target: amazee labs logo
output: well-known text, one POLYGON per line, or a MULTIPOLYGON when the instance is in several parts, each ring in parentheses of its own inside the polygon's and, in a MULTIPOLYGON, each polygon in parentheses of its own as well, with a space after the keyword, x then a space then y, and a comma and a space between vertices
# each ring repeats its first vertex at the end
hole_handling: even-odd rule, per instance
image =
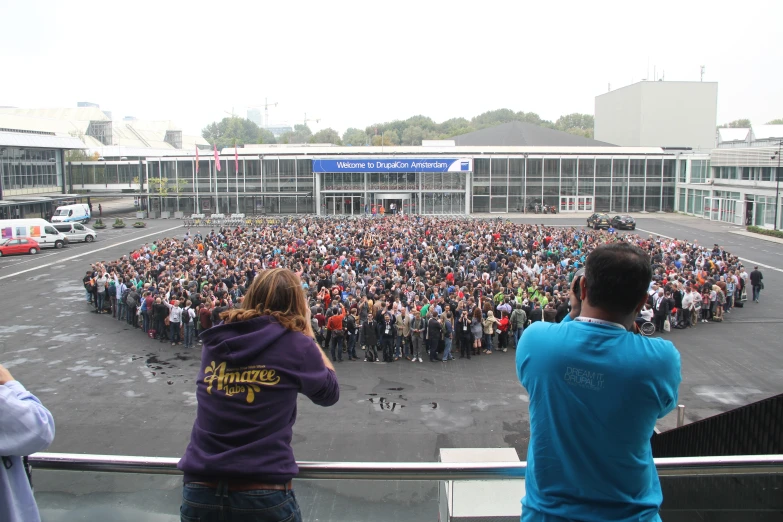
POLYGON ((247 393, 246 400, 250 405, 254 402, 255 394, 261 392, 261 386, 274 386, 280 382, 280 378, 274 369, 268 369, 264 366, 252 366, 233 369, 227 369, 224 361, 217 366, 213 360, 205 369, 204 381, 207 385, 207 393, 212 394, 213 387, 218 391, 222 391, 227 396, 233 396, 238 394, 247 393))

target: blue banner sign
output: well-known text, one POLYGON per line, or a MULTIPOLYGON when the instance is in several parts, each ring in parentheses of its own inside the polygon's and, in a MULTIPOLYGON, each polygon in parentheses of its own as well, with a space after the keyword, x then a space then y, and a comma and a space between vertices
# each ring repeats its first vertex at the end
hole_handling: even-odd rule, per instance
POLYGON ((472 172, 472 158, 357 158, 351 159, 312 159, 313 172, 324 173, 339 173, 344 172, 359 173, 372 172, 397 173, 420 172, 472 172))

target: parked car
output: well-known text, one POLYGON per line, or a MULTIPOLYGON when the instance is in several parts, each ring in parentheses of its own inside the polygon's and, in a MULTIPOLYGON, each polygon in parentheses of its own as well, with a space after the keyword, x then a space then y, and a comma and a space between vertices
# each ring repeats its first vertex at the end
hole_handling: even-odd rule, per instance
POLYGON ((54 228, 52 224, 40 218, 31 218, 27 219, 20 219, 0 220, 0 229, 3 238, 31 238, 38 243, 39 247, 43 248, 52 247, 58 249, 68 244, 68 237, 54 228))
POLYGON ((587 218, 587 226, 597 230, 600 228, 610 228, 611 224, 609 216, 607 214, 595 213, 587 218))
POLYGON ((19 254, 37 254, 40 250, 40 246, 34 239, 27 237, 21 237, 19 238, 8 238, 0 240, 0 257, 8 255, 19 254))
POLYGON ((64 234, 68 238, 69 243, 83 241, 89 243, 97 239, 97 233, 93 230, 79 223, 54 223, 53 225, 55 229, 64 234))
POLYGON ((618 215, 612 218, 611 225, 616 229, 624 229, 635 230, 636 224, 635 219, 628 215, 618 215))

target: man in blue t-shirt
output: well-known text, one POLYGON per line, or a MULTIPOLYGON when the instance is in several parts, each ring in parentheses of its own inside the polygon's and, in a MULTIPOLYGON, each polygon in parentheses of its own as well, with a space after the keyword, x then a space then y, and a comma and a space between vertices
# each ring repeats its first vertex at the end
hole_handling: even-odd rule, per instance
POLYGON ((631 333, 635 318, 647 300, 647 288, 652 276, 650 258, 640 249, 625 242, 598 246, 586 260, 584 275, 574 279, 573 320, 556 323, 537 322, 526 329, 519 342, 516 357, 518 377, 529 394, 531 436, 528 448, 526 479, 526 495, 522 500, 522 521, 655 521, 663 498, 651 451, 650 440, 657 420, 672 410, 677 402, 680 380, 680 356, 671 342, 658 338, 649 338, 631 333))

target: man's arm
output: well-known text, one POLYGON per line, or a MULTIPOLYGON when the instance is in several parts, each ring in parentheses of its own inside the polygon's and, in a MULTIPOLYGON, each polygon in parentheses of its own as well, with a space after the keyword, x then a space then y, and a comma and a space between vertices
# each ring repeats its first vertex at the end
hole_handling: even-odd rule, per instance
POLYGON ((38 399, 26 390, 22 384, 14 380, 10 373, 0 364, 0 454, 12 456, 25 456, 46 449, 53 440, 55 432, 54 420, 50 412, 42 405, 38 399))

